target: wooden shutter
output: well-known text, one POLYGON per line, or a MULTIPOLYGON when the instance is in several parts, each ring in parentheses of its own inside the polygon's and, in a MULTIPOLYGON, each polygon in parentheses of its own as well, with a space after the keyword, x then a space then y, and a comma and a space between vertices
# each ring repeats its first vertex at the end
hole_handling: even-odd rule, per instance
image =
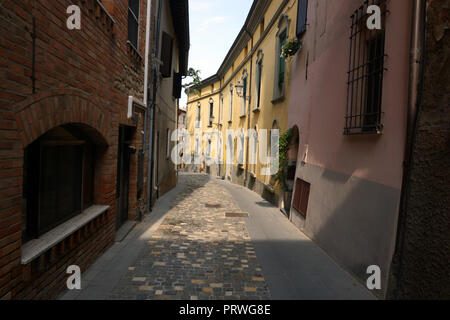
POLYGON ((296 33, 297 37, 300 37, 306 30, 307 14, 308 0, 299 0, 298 3, 297 22, 297 26, 296 33))
POLYGON ((281 56, 283 47, 286 43, 287 36, 287 32, 286 30, 281 34, 280 39, 280 56, 279 67, 278 84, 280 88, 282 88, 284 84, 285 73, 285 69, 286 63, 285 58, 284 58, 281 56))
POLYGON ((293 203, 293 207, 301 214, 305 217, 307 216, 308 205, 309 201, 310 189, 310 184, 300 179, 297 179, 296 183, 293 203))
POLYGON ((172 73, 172 60, 173 44, 173 40, 171 36, 165 32, 163 32, 162 35, 161 59, 162 63, 161 69, 161 73, 164 78, 168 78, 171 77, 172 73))
POLYGON ((174 72, 173 77, 173 96, 175 99, 179 99, 181 98, 182 86, 182 78, 181 73, 174 72))

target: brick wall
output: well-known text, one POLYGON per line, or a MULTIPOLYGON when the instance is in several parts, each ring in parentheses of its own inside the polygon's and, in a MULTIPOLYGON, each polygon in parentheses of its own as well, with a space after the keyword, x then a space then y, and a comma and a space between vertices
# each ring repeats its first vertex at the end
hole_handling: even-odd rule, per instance
MULTIPOLYGON (((136 128, 132 143, 138 150, 142 147, 143 113, 139 114, 137 121, 127 120, 127 99, 130 94, 142 100, 144 41, 146 1, 141 1, 139 52, 135 52, 127 43, 128 0, 102 1, 107 11, 94 0, 56 0, 52 1, 14 0, 2 0, 0 4, 0 228, 0 299, 40 299, 55 298, 65 287, 67 266, 74 264, 80 266, 83 271, 114 242, 116 207, 116 181, 119 125, 128 125, 136 128), (48 130, 67 123, 83 124, 94 142, 101 142, 104 146, 96 151, 94 199, 96 203, 110 205, 108 212, 62 242, 28 265, 21 265, 23 156, 25 148, 48 130), (66 8, 73 4, 81 7, 81 30, 68 30, 66 26, 67 15, 66 8), (33 50, 33 29, 36 37, 33 50), (32 81, 33 68, 35 77, 34 86, 32 81), (33 67, 33 51, 36 62, 33 67)), ((131 159, 129 218, 137 218, 137 199, 135 185, 137 181, 137 155, 131 159)))

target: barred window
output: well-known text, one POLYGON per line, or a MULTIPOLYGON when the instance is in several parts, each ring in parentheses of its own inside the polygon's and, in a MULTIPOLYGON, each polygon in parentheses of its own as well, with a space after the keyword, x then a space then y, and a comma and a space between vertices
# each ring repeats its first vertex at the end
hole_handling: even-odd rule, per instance
POLYGON ((140 4, 140 0, 129 0, 128 3, 128 40, 130 44, 134 47, 134 49, 138 50, 139 27, 139 18, 140 4))
POLYGON ((383 75, 385 70, 384 63, 386 55, 385 52, 385 30, 386 0, 366 0, 360 8, 355 11, 351 18, 351 25, 350 48, 348 79, 346 123, 344 134, 348 135, 357 134, 379 133, 383 130, 382 121, 382 97, 383 75), (381 16, 382 22, 380 30, 371 30, 367 29, 368 7, 372 5, 378 5, 381 10, 381 16))

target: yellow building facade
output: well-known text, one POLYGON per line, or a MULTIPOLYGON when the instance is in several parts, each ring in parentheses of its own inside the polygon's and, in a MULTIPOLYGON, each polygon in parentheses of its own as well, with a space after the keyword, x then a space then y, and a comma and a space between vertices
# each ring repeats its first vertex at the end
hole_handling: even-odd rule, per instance
POLYGON ((264 171, 268 169, 271 163, 270 152, 272 148, 271 129, 279 129, 282 135, 288 128, 288 106, 290 93, 291 59, 281 59, 281 48, 287 41, 296 38, 297 0, 254 1, 246 21, 241 31, 216 74, 204 80, 188 98, 187 129, 191 137, 190 142, 192 158, 198 153, 197 165, 193 164, 187 166, 190 171, 203 172, 226 179, 254 190, 273 203, 278 205, 279 189, 275 184, 273 176, 264 171), (233 154, 228 153, 227 146, 231 146, 228 129, 238 133, 250 133, 245 137, 239 134, 234 138, 233 154), (261 145, 258 134, 263 134, 262 129, 267 130, 266 146, 261 145), (219 136, 215 134, 199 135, 213 130, 221 132, 222 145, 220 149, 219 136), (208 163, 209 158, 222 158, 221 163, 208 163), (243 148, 244 162, 238 156, 243 148), (252 150, 256 152, 258 159, 252 158, 252 150))

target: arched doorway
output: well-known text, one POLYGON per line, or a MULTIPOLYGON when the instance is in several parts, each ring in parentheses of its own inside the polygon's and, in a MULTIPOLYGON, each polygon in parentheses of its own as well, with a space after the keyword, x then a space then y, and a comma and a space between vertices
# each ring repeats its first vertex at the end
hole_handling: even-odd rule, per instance
POLYGON ((282 209, 286 216, 290 219, 291 217, 291 207, 294 189, 296 171, 297 167, 298 155, 300 138, 299 133, 298 127, 294 126, 291 130, 289 142, 289 147, 287 153, 287 161, 285 169, 285 181, 286 189, 283 193, 283 204, 282 209))

